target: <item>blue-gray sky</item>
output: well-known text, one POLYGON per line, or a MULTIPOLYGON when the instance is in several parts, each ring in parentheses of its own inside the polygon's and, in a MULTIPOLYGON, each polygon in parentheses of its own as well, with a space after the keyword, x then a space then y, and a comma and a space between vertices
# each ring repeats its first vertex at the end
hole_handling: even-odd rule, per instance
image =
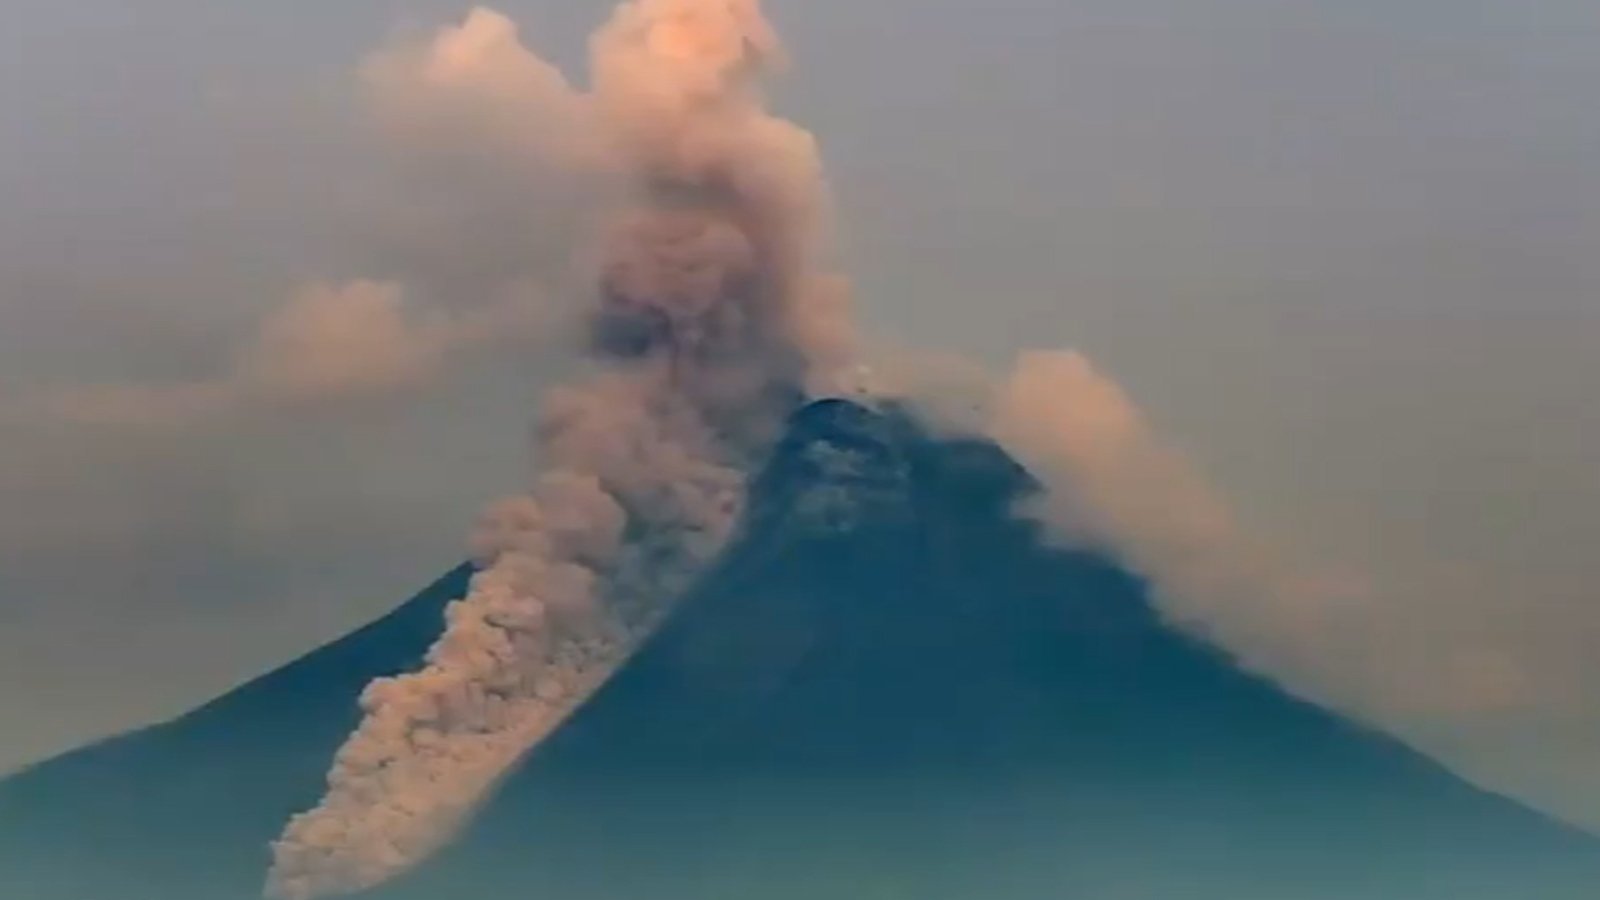
MULTIPOLYGON (((1475 3, 1230 0, 1086 0, 1072 3, 881 0, 852 4, 767 0, 796 62, 777 90, 780 107, 820 136, 839 204, 841 245, 870 331, 897 344, 960 353, 998 368, 1023 347, 1076 347, 1111 374, 1255 530, 1299 558, 1371 579, 1384 606, 1376 615, 1405 649, 1479 633, 1504 650, 1531 697, 1493 710, 1417 709, 1407 733, 1493 783, 1600 824, 1600 712, 1581 701, 1600 692, 1600 400, 1600 106, 1600 8, 1573 0, 1475 3)), ((488 349, 409 390, 325 408, 247 406, 194 427, 107 429, 51 420, 25 398, 75 385, 212 378, 285 298, 310 281, 434 273, 443 290, 477 259, 430 261, 429 237, 460 223, 430 183, 394 197, 349 100, 356 65, 395 34, 459 19, 467 3, 377 0, 318 5, 170 3, 137 12, 103 0, 64 5, 22 0, 0 28, 0 595, 0 768, 181 709, 386 609, 458 558, 475 509, 521 482, 542 355, 488 349)), ((605 2, 504 1, 531 46, 576 74, 586 33, 606 15, 605 2)))

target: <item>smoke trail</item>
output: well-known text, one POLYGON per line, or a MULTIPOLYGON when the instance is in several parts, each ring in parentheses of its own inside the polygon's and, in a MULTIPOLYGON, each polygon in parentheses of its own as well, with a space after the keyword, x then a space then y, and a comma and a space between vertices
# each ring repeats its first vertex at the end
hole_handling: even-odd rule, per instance
MULTIPOLYGON (((446 841, 504 772, 596 688, 663 615, 668 600, 721 548, 742 504, 746 471, 807 385, 823 387, 853 351, 841 283, 817 268, 818 229, 826 216, 824 184, 814 142, 805 131, 764 111, 755 80, 781 53, 754 0, 638 0, 622 5, 591 41, 592 93, 561 95, 559 128, 592 128, 593 134, 563 136, 561 147, 593 150, 575 164, 621 176, 628 197, 600 240, 588 348, 605 371, 585 383, 555 389, 545 399, 538 431, 542 473, 529 495, 502 502, 486 514, 473 544, 481 566, 466 597, 448 608, 446 627, 420 671, 370 684, 361 699, 365 719, 337 754, 321 804, 291 820, 276 847, 267 892, 290 900, 370 888, 415 864, 446 841)), ((509 20, 480 8, 436 42, 432 70, 470 70, 475 50, 494 53, 494 72, 535 73, 551 93, 560 86, 551 69, 520 48, 509 20)))
MULTIPOLYGON (((1316 606, 1290 608, 1281 604, 1292 588, 1270 554, 1246 537, 1226 504, 1181 455, 1159 442, 1130 398, 1082 355, 1069 352, 1024 353, 996 395, 989 433, 1042 481, 1045 491, 1028 512, 1045 522, 1062 541, 1115 552, 1156 583, 1164 612, 1179 624, 1236 648, 1258 649, 1275 645, 1261 630, 1288 626, 1291 615, 1316 613, 1316 606)), ((1268 661, 1251 657, 1245 662, 1265 668, 1268 661)))
POLYGON ((1417 720, 1446 711, 1512 708, 1531 682, 1525 665, 1459 617, 1406 618, 1421 603, 1386 597, 1362 571, 1307 569, 1276 544, 1252 534, 1237 519, 1226 501, 1180 453, 1163 443, 1123 389, 1076 352, 1023 353, 1008 379, 995 391, 987 432, 1038 477, 1045 490, 1024 513, 1041 521, 1062 542, 1113 553, 1151 581, 1161 611, 1170 621, 1226 649, 1240 664, 1314 700, 1356 713, 1402 733, 1414 731, 1417 720))

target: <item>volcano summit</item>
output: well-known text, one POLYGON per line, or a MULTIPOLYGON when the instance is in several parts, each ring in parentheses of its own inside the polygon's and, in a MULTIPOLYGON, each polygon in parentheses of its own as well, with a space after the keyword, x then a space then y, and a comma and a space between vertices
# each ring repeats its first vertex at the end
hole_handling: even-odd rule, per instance
MULTIPOLYGON (((1398 743, 1289 695, 1160 620, 1140 579, 1100 556, 1047 547, 1012 507, 1034 484, 998 447, 983 441, 934 439, 899 412, 828 400, 799 409, 759 477, 732 543, 640 650, 578 711, 519 764, 453 844, 370 895, 395 900, 434 898, 863 898, 1436 900, 1588 897, 1600 873, 1600 842, 1469 784, 1398 743)), ((317 800, 328 757, 353 725, 356 696, 370 679, 411 669, 436 633, 443 605, 467 589, 464 567, 376 623, 177 720, 70 754, 0 783, 0 894, 31 900, 241 900, 258 897, 270 845, 286 817, 317 800)))

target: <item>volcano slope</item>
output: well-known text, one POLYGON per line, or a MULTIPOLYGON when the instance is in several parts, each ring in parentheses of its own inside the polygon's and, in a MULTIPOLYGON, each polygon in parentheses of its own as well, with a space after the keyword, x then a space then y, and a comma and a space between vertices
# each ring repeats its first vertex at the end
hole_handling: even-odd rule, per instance
MULTIPOLYGON (((383 900, 528 897, 592 900, 647 896, 688 900, 879 898, 1041 900, 1552 900, 1591 898, 1600 882, 1600 841, 1464 782, 1411 749, 1240 670, 1226 654, 1162 623, 1143 582, 1101 555, 1049 547, 1013 507, 1034 484, 1001 450, 986 441, 934 439, 901 414, 826 400, 801 409, 755 485, 739 536, 660 630, 589 703, 523 761, 457 841, 421 867, 370 894, 383 900)), ((0 784, 0 896, 45 900, 232 900, 258 896, 272 840, 287 816, 316 802, 329 757, 355 721, 355 697, 369 678, 414 666, 470 573, 459 569, 387 618, 174 722, 67 755, 0 784)))

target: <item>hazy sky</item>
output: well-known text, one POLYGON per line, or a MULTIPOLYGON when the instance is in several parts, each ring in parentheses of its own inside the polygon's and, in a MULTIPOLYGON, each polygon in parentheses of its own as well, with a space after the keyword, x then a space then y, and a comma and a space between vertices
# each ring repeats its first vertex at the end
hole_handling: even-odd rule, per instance
MULTIPOLYGON (((1309 565, 1370 579, 1403 647, 1483 633, 1506 650, 1513 699, 1491 709, 1419 708, 1404 724, 1410 735, 1488 779, 1600 824, 1600 706, 1600 684, 1600 160, 1600 6, 1576 0, 1483 3, 1226 0, 872 0, 849 4, 767 0, 796 62, 779 91, 780 108, 819 133, 840 206, 841 242, 870 330, 893 343, 961 353, 998 368, 1023 347, 1077 348, 1113 377, 1254 529, 1309 565)), ((508 346, 474 346, 400 389, 326 405, 246 403, 181 427, 90 426, 42 411, 32 399, 73 386, 214 379, 284 301, 314 280, 411 278, 444 288, 473 283, 477 258, 430 259, 433 236, 470 227, 486 261, 514 231, 495 224, 562 220, 560 196, 515 194, 485 222, 463 220, 455 176, 423 173, 400 191, 364 136, 351 94, 358 63, 398 33, 460 19, 466 3, 353 0, 332 4, 49 3, 20 0, 7 8, 0 53, 0 768, 184 708, 387 609, 458 559, 477 507, 523 481, 531 400, 547 358, 508 346)), ((573 71, 608 2, 503 2, 528 43, 573 71)), ((557 241, 529 236, 535 262, 557 241)))

